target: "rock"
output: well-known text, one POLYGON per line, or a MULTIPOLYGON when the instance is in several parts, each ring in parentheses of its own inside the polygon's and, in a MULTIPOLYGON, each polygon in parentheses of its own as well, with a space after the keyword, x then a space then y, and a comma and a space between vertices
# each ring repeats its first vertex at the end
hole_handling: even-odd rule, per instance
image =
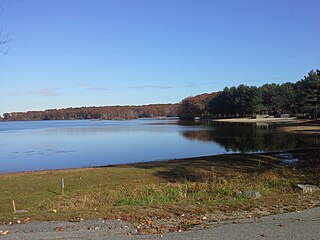
POLYGON ((238 197, 245 197, 254 198, 256 199, 261 197, 262 196, 258 191, 254 190, 243 190, 245 191, 241 191, 238 193, 238 197))
POLYGON ((16 213, 27 213, 29 211, 27 210, 16 210, 15 214, 16 213))
POLYGON ((320 188, 319 187, 315 185, 305 184, 297 184, 297 187, 301 190, 302 190, 303 193, 309 193, 317 191, 320 191, 320 188))

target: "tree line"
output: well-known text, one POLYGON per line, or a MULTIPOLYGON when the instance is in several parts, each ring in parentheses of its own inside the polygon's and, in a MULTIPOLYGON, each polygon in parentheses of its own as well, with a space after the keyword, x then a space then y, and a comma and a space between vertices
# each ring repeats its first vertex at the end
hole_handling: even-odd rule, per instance
POLYGON ((169 117, 172 116, 176 116, 178 104, 149 104, 151 105, 133 106, 112 106, 90 107, 69 108, 57 109, 51 109, 43 111, 37 111, 19 112, 7 113, 3 114, 3 119, 10 121, 18 121, 41 120, 65 120, 88 119, 101 119, 105 120, 122 119, 150 118, 152 117, 165 116, 169 117))
POLYGON ((10 121, 27 120, 64 120, 87 119, 104 119, 108 120, 115 119, 124 119, 147 118, 161 116, 177 116, 183 119, 192 119, 196 117, 206 118, 207 117, 234 117, 276 114, 291 114, 314 117, 316 120, 319 116, 318 108, 320 104, 320 70, 310 71, 307 76, 295 83, 273 84, 265 84, 259 87, 255 86, 240 85, 236 87, 225 88, 220 92, 215 92, 208 94, 203 94, 192 97, 187 97, 177 104, 154 104, 139 106, 110 106, 51 109, 43 111, 36 111, 5 113, 1 119, 10 121))
POLYGON ((196 117, 230 117, 253 116, 264 114, 266 115, 285 114, 292 114, 304 116, 309 116, 317 119, 319 115, 318 107, 320 103, 320 70, 310 71, 307 76, 295 83, 271 84, 265 84, 259 87, 254 86, 240 85, 236 87, 224 88, 221 92, 214 94, 209 94, 204 98, 200 99, 196 97, 189 97, 183 100, 178 110, 178 114, 181 118, 188 119, 196 117))

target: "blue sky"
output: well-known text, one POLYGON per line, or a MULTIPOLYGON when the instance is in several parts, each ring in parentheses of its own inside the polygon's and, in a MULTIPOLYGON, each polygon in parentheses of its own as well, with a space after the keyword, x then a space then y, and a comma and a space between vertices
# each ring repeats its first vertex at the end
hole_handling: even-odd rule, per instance
POLYGON ((0 0, 2 11, 0 18, 0 28, 11 37, 8 54, 0 56, 0 114, 6 112, 80 106, 122 105, 178 102, 188 96, 221 90, 225 87, 242 84, 253 85, 260 85, 273 82, 280 83, 299 80, 309 71, 320 67, 320 13, 320 0, 241 0, 193 0, 56 0, 52 1, 34 0, 0 0))

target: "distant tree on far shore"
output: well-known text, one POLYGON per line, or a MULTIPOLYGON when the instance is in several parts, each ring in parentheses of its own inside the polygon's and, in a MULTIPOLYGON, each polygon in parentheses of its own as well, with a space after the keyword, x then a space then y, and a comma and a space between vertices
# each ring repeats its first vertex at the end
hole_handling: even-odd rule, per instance
POLYGON ((297 103, 301 111, 313 113, 314 119, 318 119, 318 109, 320 105, 320 70, 315 70, 317 71, 310 71, 307 76, 306 76, 296 84, 297 86, 297 103))
POLYGON ((265 84, 260 87, 241 85, 237 87, 226 88, 210 101, 208 105, 208 112, 214 117, 230 117, 253 116, 259 114, 294 114, 299 113, 312 115, 316 120, 319 116, 320 96, 320 70, 315 71, 310 71, 307 77, 297 83, 269 84, 265 84))
POLYGON ((182 119, 192 119, 195 117, 204 117, 208 116, 208 106, 210 102, 218 93, 204 93, 206 94, 202 94, 195 96, 188 97, 182 100, 179 105, 178 110, 178 116, 182 119))

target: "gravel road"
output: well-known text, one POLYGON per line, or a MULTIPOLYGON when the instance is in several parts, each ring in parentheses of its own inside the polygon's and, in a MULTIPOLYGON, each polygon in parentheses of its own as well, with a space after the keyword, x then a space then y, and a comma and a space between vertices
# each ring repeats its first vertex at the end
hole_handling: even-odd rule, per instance
POLYGON ((241 240, 260 239, 286 239, 320 240, 320 208, 314 208, 305 211, 289 213, 259 218, 237 220, 234 222, 229 222, 209 223, 205 226, 198 226, 189 231, 169 233, 162 235, 137 235, 133 226, 125 222, 118 220, 106 220, 84 221, 75 223, 67 222, 36 222, 24 224, 6 225, 0 225, 0 240, 5 239, 72 239, 118 239, 116 240, 153 239, 179 240, 194 239, 204 240, 213 239, 237 239, 241 240), (1 236, 8 229, 8 234, 1 236))

